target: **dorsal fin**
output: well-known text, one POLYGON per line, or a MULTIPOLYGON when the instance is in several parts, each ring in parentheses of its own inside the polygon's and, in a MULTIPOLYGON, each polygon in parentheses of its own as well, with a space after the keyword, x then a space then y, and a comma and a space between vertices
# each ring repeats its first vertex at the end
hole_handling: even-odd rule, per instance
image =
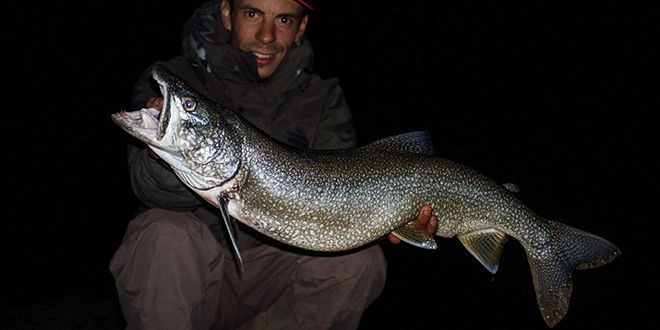
POLYGON ((405 133, 383 138, 363 146, 363 148, 369 148, 392 151, 393 152, 401 152, 414 153, 423 155, 432 156, 434 153, 430 132, 426 131, 415 131, 413 132, 405 133))
POLYGON ((500 231, 493 229, 486 229, 484 230, 472 232, 458 237, 461 242, 474 257, 489 271, 493 274, 497 272, 504 245, 508 239, 508 235, 500 231))

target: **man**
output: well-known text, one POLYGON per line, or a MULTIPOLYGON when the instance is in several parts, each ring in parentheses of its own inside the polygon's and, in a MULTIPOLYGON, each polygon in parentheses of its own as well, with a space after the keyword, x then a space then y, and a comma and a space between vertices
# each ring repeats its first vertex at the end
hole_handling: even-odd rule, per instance
MULTIPOLYGON (((124 239, 111 261, 110 269, 115 279, 122 309, 129 329, 240 329, 354 329, 358 327, 362 313, 381 292, 385 282, 386 262, 378 244, 348 253, 327 255, 295 250, 275 243, 243 226, 237 240, 245 263, 245 272, 238 272, 219 223, 219 212, 203 202, 180 183, 168 167, 143 147, 129 146, 130 179, 134 192, 144 205, 128 226, 124 239)), ((293 146, 314 149, 350 148, 356 145, 356 139, 349 109, 336 79, 325 80, 311 73, 313 54, 311 45, 304 35, 313 6, 309 0, 218 0, 202 5, 184 27, 183 55, 166 62, 172 70, 219 102, 230 107, 274 138, 293 146)), ((162 102, 146 71, 145 76, 135 85, 133 107, 140 108, 146 104, 160 109, 162 102)), ((426 206, 417 220, 433 234, 437 228, 437 221, 426 206)), ((390 241, 400 242, 390 234, 390 241)))

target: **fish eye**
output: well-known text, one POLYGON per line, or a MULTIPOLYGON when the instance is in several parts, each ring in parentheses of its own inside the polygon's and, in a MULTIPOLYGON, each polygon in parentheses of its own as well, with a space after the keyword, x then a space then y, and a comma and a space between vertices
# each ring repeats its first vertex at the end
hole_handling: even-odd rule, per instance
POLYGON ((191 111, 195 109, 196 105, 196 101, 192 98, 188 97, 184 98, 183 97, 182 104, 183 108, 187 111, 191 111))

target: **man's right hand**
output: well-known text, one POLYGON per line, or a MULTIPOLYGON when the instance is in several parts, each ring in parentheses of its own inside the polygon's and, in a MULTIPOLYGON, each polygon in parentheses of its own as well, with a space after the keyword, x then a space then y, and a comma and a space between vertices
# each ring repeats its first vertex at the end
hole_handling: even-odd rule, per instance
POLYGON ((163 102, 163 98, 161 97, 150 97, 146 104, 146 107, 150 108, 154 108, 160 111, 161 109, 162 111, 163 102))

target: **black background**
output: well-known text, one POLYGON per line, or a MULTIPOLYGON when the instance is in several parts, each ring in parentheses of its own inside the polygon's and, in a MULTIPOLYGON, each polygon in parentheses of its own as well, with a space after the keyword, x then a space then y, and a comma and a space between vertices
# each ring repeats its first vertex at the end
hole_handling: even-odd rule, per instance
MULTIPOLYGON (((657 309, 658 286, 656 264, 657 140, 655 112, 658 108, 657 46, 660 29, 656 10, 612 1, 590 5, 478 3, 442 4, 402 1, 377 2, 325 1, 313 15, 308 32, 316 51, 316 68, 321 77, 339 77, 352 110, 361 143, 401 132, 424 129, 431 131, 437 154, 472 167, 501 182, 516 182, 521 188, 520 197, 538 213, 603 237, 619 246, 624 255, 602 268, 574 273, 574 290, 569 313, 556 329, 650 328, 657 309)), ((109 120, 111 113, 127 109, 133 83, 150 63, 178 55, 181 26, 201 1, 171 3, 149 0, 136 2, 26 3, 9 8, 4 16, 2 141, 4 194, 2 211, 1 329, 34 328, 112 328, 123 324, 114 299, 114 287, 107 266, 137 203, 130 190, 124 150, 127 136, 109 120)), ((381 243, 390 263, 385 293, 366 312, 361 328, 545 329, 536 303, 525 255, 517 241, 508 242, 498 273, 492 276, 454 239, 438 239, 439 249, 431 252, 400 244, 381 243)))

